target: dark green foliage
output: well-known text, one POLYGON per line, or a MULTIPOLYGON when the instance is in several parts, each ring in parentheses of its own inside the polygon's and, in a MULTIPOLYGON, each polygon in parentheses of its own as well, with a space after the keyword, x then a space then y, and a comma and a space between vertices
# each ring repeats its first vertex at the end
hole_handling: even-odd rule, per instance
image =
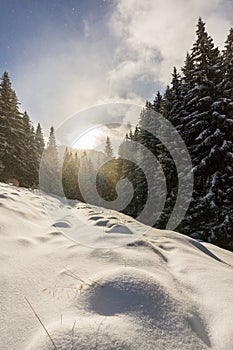
POLYGON ((19 183, 19 185, 29 187, 38 185, 39 180, 38 175, 41 155, 44 147, 44 142, 41 127, 39 126, 35 135, 34 129, 31 120, 26 112, 22 115, 18 107, 19 103, 15 92, 12 88, 10 79, 7 72, 5 72, 2 78, 2 82, 0 86, 0 181, 11 181, 19 183))
MULTIPOLYGON (((167 88, 163 97, 158 93, 153 103, 146 101, 146 105, 139 119, 139 130, 137 140, 155 155, 163 168, 167 183, 167 197, 164 210, 156 224, 157 227, 164 228, 175 204, 178 187, 178 179, 175 164, 167 148, 147 130, 156 130, 165 137, 170 150, 179 155, 174 134, 166 134, 161 123, 150 113, 151 109, 162 114, 166 119, 170 121, 183 138, 189 151, 192 160, 194 179, 194 188, 191 205, 187 214, 177 229, 182 233, 214 243, 228 249, 233 249, 233 138, 233 29, 230 30, 223 53, 221 54, 214 44, 212 39, 205 30, 205 24, 200 17, 197 27, 197 39, 193 46, 191 54, 187 54, 181 76, 174 67, 171 84, 167 88)), ((147 186, 148 178, 141 174, 139 175, 137 166, 126 162, 122 167, 122 178, 128 178, 134 186, 136 195, 130 205, 126 208, 125 212, 135 217, 143 207, 150 190, 147 186)), ((134 156, 137 163, 147 164, 148 170, 152 165, 146 155, 134 148, 134 156)), ((132 138, 127 136, 119 151, 120 156, 126 149, 130 149, 130 142, 132 138)))
POLYGON ((0 179, 2 181, 7 181, 13 177, 19 181, 21 165, 21 154, 23 149, 23 145, 20 141, 23 136, 23 122, 21 114, 18 108, 18 102, 17 97, 14 91, 11 86, 11 82, 7 72, 5 72, 2 77, 2 81, 0 85, 0 143, 1 167, 2 170, 0 174, 1 178, 0 179))
POLYGON ((109 160, 107 160, 99 169, 98 167, 97 182, 97 189, 100 196, 107 201, 112 201, 116 199, 117 198, 116 185, 118 182, 120 178, 121 170, 121 162, 117 159, 113 158, 109 160))
POLYGON ((194 186, 193 199, 188 214, 185 219, 183 225, 183 233, 187 232, 195 237, 219 244, 224 247, 229 246, 229 242, 233 239, 225 229, 228 219, 231 215, 232 206, 226 203, 229 199, 229 191, 232 186, 230 179, 232 179, 232 159, 229 153, 232 148, 228 134, 226 109, 230 102, 225 100, 222 85, 223 74, 222 63, 222 58, 218 49, 214 47, 213 40, 205 30, 205 25, 201 19, 199 19, 197 30, 197 39, 193 47, 191 56, 186 58, 186 67, 182 70, 185 72, 184 81, 185 88, 188 87, 186 96, 183 102, 184 116, 181 131, 192 158, 194 177, 194 186), (227 183, 226 176, 228 177, 227 183))
POLYGON ((38 184, 38 165, 36 156, 35 139, 35 135, 33 126, 27 113, 25 112, 23 116, 23 132, 24 134, 21 140, 23 146, 20 157, 21 158, 20 169, 20 183, 22 186, 29 187, 38 184))
POLYGON ((40 183, 41 189, 47 193, 52 193, 57 195, 61 194, 60 177, 61 175, 59 171, 60 170, 59 165, 58 158, 58 154, 54 130, 53 125, 50 129, 50 133, 47 147, 44 152, 42 160, 41 180, 40 183))
POLYGON ((156 96, 153 102, 153 106, 152 104, 154 110, 158 113, 161 113, 162 112, 163 104, 163 97, 159 91, 158 91, 156 96))
POLYGON ((107 157, 111 158, 113 155, 113 150, 111 144, 110 139, 107 135, 106 142, 106 143, 104 151, 107 157))
POLYGON ((35 144, 36 156, 38 164, 40 163, 41 158, 44 151, 45 145, 44 138, 42 130, 40 123, 38 123, 35 134, 35 144))
POLYGON ((73 199, 77 199, 83 201, 83 198, 80 191, 79 186, 78 179, 78 175, 80 167, 80 159, 77 154, 77 152, 72 152, 67 149, 65 154, 62 171, 62 176, 63 190, 66 197, 66 198, 73 199))
POLYGON ((85 202, 88 202, 92 204, 98 205, 98 200, 99 199, 94 196, 93 195, 93 189, 95 185, 96 187, 95 181, 96 183, 94 168, 93 164, 91 160, 85 151, 81 157, 80 160, 80 167, 78 175, 78 181, 81 193, 82 196, 85 202))
MULTIPOLYGON (((141 211, 143 208, 147 197, 147 193, 144 187, 139 186, 143 184, 147 185, 145 176, 140 168, 138 164, 138 154, 137 143, 139 140, 139 136, 141 132, 139 127, 137 125, 134 132, 130 131, 129 135, 126 135, 125 139, 119 147, 118 154, 119 152, 119 157, 118 161, 121 162, 121 172, 120 179, 122 180, 126 179, 131 182, 134 190, 133 197, 132 201, 128 204, 123 212, 134 217, 137 217, 137 213, 141 211)), ((128 200, 129 194, 126 187, 124 191, 125 200, 128 200)))

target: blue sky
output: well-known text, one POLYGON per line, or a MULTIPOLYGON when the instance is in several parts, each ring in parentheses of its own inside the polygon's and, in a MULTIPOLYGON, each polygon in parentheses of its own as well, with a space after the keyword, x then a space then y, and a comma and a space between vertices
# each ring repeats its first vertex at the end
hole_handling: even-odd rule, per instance
POLYGON ((227 0, 105 0, 0 0, 0 72, 8 70, 23 110, 27 110, 34 122, 40 121, 46 131, 52 123, 56 128, 70 116, 81 110, 106 102, 128 102, 143 105, 146 98, 152 98, 158 89, 163 90, 170 80, 170 75, 174 65, 179 68, 183 63, 186 53, 191 47, 195 39, 195 27, 198 17, 202 16, 206 23, 208 32, 215 40, 216 45, 222 48, 229 29, 233 24, 233 1, 227 0))
POLYGON ((13 71, 16 64, 21 60, 27 59, 30 54, 30 42, 37 41, 39 45, 45 46, 53 43, 43 42, 45 32, 56 28, 56 34, 63 37, 63 40, 71 36, 82 36, 84 31, 83 20, 85 18, 94 22, 104 18, 109 7, 107 2, 102 0, 90 0, 88 1, 82 0, 6 0, 0 0, 0 48, 1 52, 0 63, 1 68, 13 71))

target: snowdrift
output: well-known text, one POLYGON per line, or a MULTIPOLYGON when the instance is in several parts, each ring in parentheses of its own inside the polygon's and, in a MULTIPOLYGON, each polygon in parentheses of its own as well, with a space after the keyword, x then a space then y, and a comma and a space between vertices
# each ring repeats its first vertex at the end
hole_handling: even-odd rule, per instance
MULTIPOLYGON (((103 248, 92 248, 75 243, 62 234, 60 230, 71 227, 69 219, 55 223, 50 221, 44 207, 39 193, 3 184, 0 184, 0 274, 1 278, 0 291, 0 323, 1 329, 0 350, 52 350, 56 348, 60 350, 118 349, 165 350, 196 350, 200 349, 233 350, 233 254, 210 244, 200 242, 174 232, 150 229, 141 237, 137 237, 129 243, 115 249, 103 248), (36 313, 51 337, 51 340, 35 314, 36 313), (30 302, 34 310, 30 307, 25 298, 30 302)), ((119 214, 81 203, 73 203, 73 208, 83 219, 83 235, 90 236, 93 227, 105 228, 108 235, 113 235, 115 240, 118 235, 133 237, 132 218, 119 214), (121 225, 117 224, 120 215, 121 225)), ((51 207, 59 202, 59 198, 51 198, 51 207)))

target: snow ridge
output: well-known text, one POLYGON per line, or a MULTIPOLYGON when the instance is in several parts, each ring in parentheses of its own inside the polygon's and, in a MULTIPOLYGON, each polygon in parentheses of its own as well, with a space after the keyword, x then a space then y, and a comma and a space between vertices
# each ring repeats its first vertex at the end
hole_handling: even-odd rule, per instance
MULTIPOLYGON (((117 349, 164 350, 196 349, 231 350, 233 342, 233 297, 232 293, 233 281, 233 257, 232 253, 207 243, 201 242, 171 231, 148 229, 142 236, 115 249, 90 247, 74 243, 59 230, 66 229, 64 222, 69 226, 69 218, 60 225, 53 225, 47 215, 38 192, 0 184, 1 194, 0 198, 1 218, 0 236, 1 270, 0 304, 2 312, 0 318, 1 331, 0 348, 4 350, 54 350, 52 343, 25 301, 25 297, 31 302, 59 350, 117 349)), ((120 220, 119 214, 83 203, 77 203, 69 208, 77 212, 87 231, 92 228, 109 230, 109 225, 121 220, 121 231, 113 235, 133 236, 131 232, 122 233, 122 229, 134 224, 132 218, 123 215, 120 220)), ((51 197, 51 203, 56 204, 57 199, 51 197)))

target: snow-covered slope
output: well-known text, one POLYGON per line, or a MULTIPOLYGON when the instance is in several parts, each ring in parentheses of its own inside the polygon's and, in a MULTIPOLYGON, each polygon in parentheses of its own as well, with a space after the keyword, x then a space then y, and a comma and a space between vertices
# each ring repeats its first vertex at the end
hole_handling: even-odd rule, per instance
MULTIPOLYGON (((0 184, 0 276, 1 280, 0 289, 0 350, 44 350, 107 349, 196 350, 200 349, 233 350, 233 254, 212 245, 199 242, 174 232, 150 229, 142 236, 124 246, 113 249, 91 248, 76 244, 63 235, 59 230, 66 224, 53 226, 44 210, 39 193, 0 184), (34 313, 35 311, 51 337, 51 340, 34 313), (34 308, 33 312, 29 304, 34 308)), ((88 236, 88 227, 92 227, 99 222, 99 226, 106 226, 106 231, 115 226, 108 224, 120 217, 116 213, 110 218, 109 211, 83 204, 76 204, 83 210, 77 210, 84 223, 89 220, 90 224, 81 227, 88 236)), ((129 228, 131 218, 120 216, 121 224, 119 235, 132 233, 129 228)), ((59 199, 51 198, 51 206, 57 207, 59 199)), ((117 235, 116 229, 112 234, 117 235)))

